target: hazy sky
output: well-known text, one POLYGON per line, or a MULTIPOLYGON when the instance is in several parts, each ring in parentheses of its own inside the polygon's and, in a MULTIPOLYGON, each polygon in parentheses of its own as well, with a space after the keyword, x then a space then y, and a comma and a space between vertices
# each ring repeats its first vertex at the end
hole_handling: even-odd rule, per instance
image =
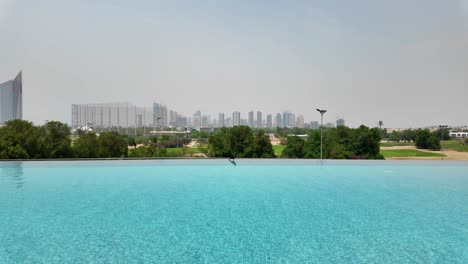
POLYGON ((71 103, 127 102, 150 106, 153 101, 165 103, 171 108, 190 116, 197 110, 215 117, 220 110, 228 116, 237 109, 245 119, 249 110, 262 110, 264 114, 290 110, 304 115, 306 121, 319 119, 316 107, 328 109, 324 120, 334 122, 337 116, 344 116, 349 126, 363 124, 374 126, 382 119, 386 127, 411 127, 444 124, 455 125, 468 125, 468 0, 380 0, 256 1, 252 0, 218 1, 86 0, 76 1, 54 0, 0 0, 0 82, 12 79, 22 68, 24 88, 24 118, 37 122, 52 119, 71 122, 71 103))

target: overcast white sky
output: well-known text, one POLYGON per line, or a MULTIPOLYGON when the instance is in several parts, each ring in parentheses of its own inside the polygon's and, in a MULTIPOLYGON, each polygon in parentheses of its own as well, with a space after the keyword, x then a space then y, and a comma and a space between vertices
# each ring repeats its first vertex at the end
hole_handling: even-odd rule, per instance
POLYGON ((53 0, 0 0, 0 82, 11 79, 23 69, 24 95, 24 118, 37 122, 52 119, 70 122, 71 103, 127 102, 150 106, 153 101, 165 103, 171 108, 190 116, 197 110, 215 117, 220 110, 228 116, 237 109, 245 118, 250 110, 262 110, 264 114, 290 110, 304 115, 306 121, 319 119, 316 107, 328 109, 324 120, 334 122, 337 116, 344 116, 349 126, 364 124, 374 126, 382 119, 386 127, 412 127, 445 124, 468 126, 468 0, 389 0, 247 1, 212 1, 89 0, 75 1, 53 0))

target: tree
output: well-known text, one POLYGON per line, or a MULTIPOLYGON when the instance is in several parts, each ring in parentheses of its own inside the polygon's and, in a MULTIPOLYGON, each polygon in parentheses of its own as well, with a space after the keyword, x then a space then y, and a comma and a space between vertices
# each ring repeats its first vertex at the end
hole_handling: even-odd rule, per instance
POLYGON ((19 159, 42 158, 41 143, 41 137, 42 139, 41 130, 30 122, 23 120, 11 120, 6 122, 3 127, 0 127, 0 158, 9 159, 19 159))
POLYGON ((432 150, 440 150, 441 148, 440 140, 436 137, 435 136, 431 136, 428 141, 428 148, 432 150))
POLYGON ((98 156, 98 139, 96 134, 94 133, 85 133, 80 135, 78 139, 74 142, 72 149, 73 149, 74 156, 78 158, 97 158, 98 156))
POLYGON ((408 129, 401 131, 401 140, 407 142, 415 142, 416 140, 416 131, 414 130, 408 129))
POLYGON ((321 142, 320 135, 320 131, 318 130, 312 130, 308 135, 308 137, 304 145, 304 158, 313 159, 321 158, 320 157, 320 146, 321 142))
POLYGON ((427 129, 418 129, 416 132, 416 136, 415 143, 417 148, 422 149, 431 149, 436 150, 440 149, 440 141, 438 138, 431 134, 431 132, 427 129))
POLYGON ((98 157, 101 158, 124 157, 126 157, 128 153, 127 141, 122 137, 118 134, 114 132, 102 132, 98 138, 98 157))
POLYGON ((72 157, 71 142, 70 136, 71 134, 70 129, 68 125, 57 121, 49 121, 42 128, 44 136, 42 147, 43 153, 43 158, 68 158, 72 157))
POLYGON ((393 132, 389 134, 389 139, 387 140, 395 142, 399 142, 403 139, 402 138, 401 132, 395 131, 391 131, 393 132))
POLYGON ((381 134, 379 130, 375 128, 370 129, 362 124, 358 129, 355 130, 356 135, 355 142, 356 142, 355 149, 351 150, 355 153, 353 154, 364 157, 368 159, 375 159, 380 158, 380 148, 381 134))
POLYGON ((443 140, 450 140, 450 133, 449 129, 444 129, 440 128, 432 133, 435 137, 440 139, 443 140))
MULTIPOLYGON (((356 129, 353 129, 343 126, 336 127, 325 130, 323 134, 323 157, 327 159, 380 159, 384 158, 380 154, 380 144, 381 136, 380 131, 377 127, 371 129, 365 126, 362 126, 356 129)), ((311 131, 308 136, 303 148, 303 158, 320 158, 320 147, 321 143, 319 131, 311 131)), ((288 144, 282 156, 289 157, 301 158, 301 142, 296 138, 288 138, 288 144)))
POLYGON ((253 151, 252 147, 254 136, 251 128, 247 126, 236 126, 229 129, 226 135, 226 145, 229 151, 231 156, 238 157, 243 157, 248 158, 253 156, 253 151))
POLYGON ((263 130, 260 130, 255 134, 252 148, 253 150, 253 158, 274 158, 275 154, 270 140, 263 130))
POLYGON ((212 157, 232 157, 255 158, 271 158, 275 157, 272 145, 269 138, 263 130, 258 130, 254 133, 252 129, 246 126, 236 126, 232 128, 224 128, 218 129, 208 138, 208 155, 212 157))
POLYGON ((287 144, 286 148, 282 151, 281 157, 286 158, 304 158, 304 147, 305 141, 301 138, 297 136, 289 136, 287 139, 287 144))
POLYGON ((164 157, 167 155, 167 151, 165 148, 161 148, 154 146, 150 145, 148 146, 141 146, 137 148, 133 149, 130 150, 128 154, 129 157, 164 157))
POLYGON ((381 131, 383 124, 384 126, 383 122, 384 121, 379 121, 378 124, 381 131))
POLYGON ((208 138, 208 155, 212 157, 230 157, 232 152, 229 148, 228 150, 227 141, 227 134, 229 130, 228 128, 222 128, 218 130, 208 138))

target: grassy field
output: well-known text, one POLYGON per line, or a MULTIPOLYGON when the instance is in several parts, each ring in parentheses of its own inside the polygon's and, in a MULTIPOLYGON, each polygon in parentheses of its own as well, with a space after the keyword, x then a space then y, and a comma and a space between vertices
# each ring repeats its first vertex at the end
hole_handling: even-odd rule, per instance
POLYGON ((414 146, 414 143, 410 142, 392 142, 388 141, 390 142, 381 142, 380 145, 382 147, 386 147, 403 146, 414 146))
POLYGON ((441 144, 443 149, 449 149, 462 152, 468 152, 468 144, 462 144, 460 140, 458 140, 454 139, 456 140, 452 140, 442 141, 441 144))
POLYGON ((443 157, 446 156, 440 153, 434 153, 424 152, 412 149, 398 149, 394 150, 381 150, 380 152, 385 158, 408 157, 443 157))
POLYGON ((285 148, 287 146, 281 145, 274 145, 273 148, 274 151, 276 156, 279 157, 280 157, 282 152, 285 148))

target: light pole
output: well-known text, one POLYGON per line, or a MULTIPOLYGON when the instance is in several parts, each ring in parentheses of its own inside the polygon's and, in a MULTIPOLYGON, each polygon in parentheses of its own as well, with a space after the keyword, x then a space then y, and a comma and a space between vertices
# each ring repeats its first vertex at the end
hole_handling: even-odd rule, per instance
MULTIPOLYGON (((442 146, 443 134, 445 130, 445 128, 448 128, 448 125, 439 125, 440 131, 439 129, 440 135, 440 145, 442 153, 443 154, 442 146)), ((443 157, 442 158, 443 160, 443 157)))
POLYGON ((325 112, 326 114, 327 110, 315 109, 321 114, 321 118, 320 135, 321 142, 320 149, 320 158, 322 161, 323 157, 323 116, 325 112))

